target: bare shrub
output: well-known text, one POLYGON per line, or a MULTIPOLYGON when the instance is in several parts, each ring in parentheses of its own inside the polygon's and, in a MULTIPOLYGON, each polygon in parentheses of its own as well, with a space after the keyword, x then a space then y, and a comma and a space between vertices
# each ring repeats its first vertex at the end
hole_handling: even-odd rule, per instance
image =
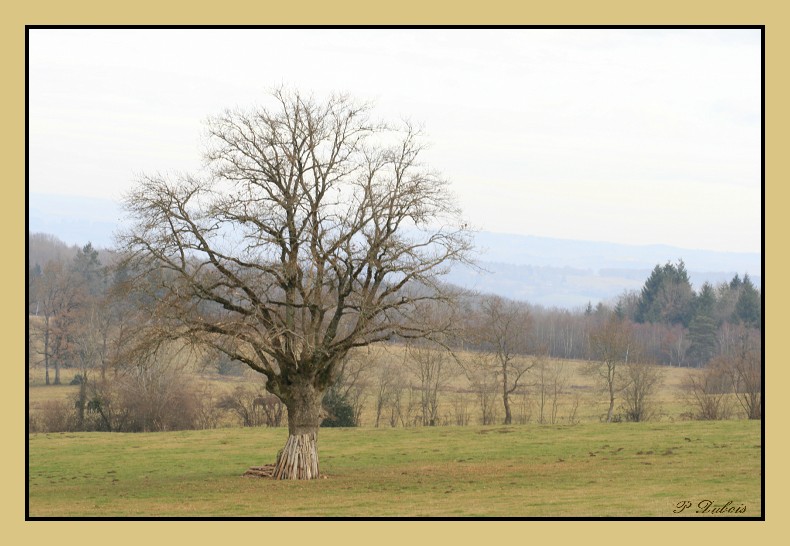
POLYGON ((452 418, 452 422, 458 426, 468 426, 470 419, 470 412, 468 406, 468 400, 466 395, 462 393, 457 393, 451 396, 452 418))
POLYGON ((411 385, 402 367, 394 364, 386 364, 380 369, 376 379, 375 393, 376 405, 376 426, 380 426, 381 421, 386 419, 391 427, 401 426, 406 427, 416 426, 422 423, 422 414, 420 410, 422 398, 418 390, 411 385))
POLYGON ((197 420, 197 415, 200 404, 199 398, 183 371, 182 366, 166 359, 160 359, 155 362, 148 362, 130 369, 123 380, 119 382, 122 404, 130 413, 127 427, 132 431, 159 431, 193 429, 197 420))
POLYGON ((86 392, 79 397, 85 404, 83 424, 84 430, 99 430, 119 432, 145 432, 194 429, 199 427, 205 402, 200 390, 195 388, 187 369, 189 358, 182 347, 166 344, 152 343, 142 340, 122 355, 123 361, 115 366, 115 372, 97 380, 89 380, 86 392))
POLYGON ((398 367, 389 363, 383 363, 378 369, 374 377, 375 427, 379 427, 383 417, 387 411, 391 409, 399 383, 401 380, 398 367))
POLYGON ((330 399, 341 400, 351 408, 353 426, 361 426, 361 418, 369 395, 366 387, 373 365, 378 358, 378 350, 369 346, 350 353, 343 359, 334 383, 330 388, 331 392, 330 399))
POLYGON ((485 425, 495 424, 497 416, 496 406, 499 383, 497 376, 487 366, 465 366, 465 371, 471 388, 477 401, 480 419, 480 424, 485 425))
POLYGON ((440 393, 447 384, 453 374, 452 363, 449 353, 445 349, 429 345, 425 342, 415 342, 408 345, 405 354, 405 366, 417 381, 416 388, 419 394, 420 421, 423 426, 435 426, 439 424, 439 407, 440 393))
POLYGON ((526 424, 530 422, 532 417, 532 398, 528 389, 521 386, 513 395, 513 422, 516 424, 526 424))
POLYGON ((722 359, 714 359, 705 369, 697 373, 691 372, 686 378, 683 385, 686 395, 687 402, 692 408, 692 416, 697 419, 704 420, 720 420, 727 419, 731 416, 732 408, 730 393, 732 389, 731 377, 722 359))
POLYGON ((408 406, 408 404, 403 404, 407 396, 407 387, 402 376, 399 375, 396 382, 391 386, 389 401, 388 405, 389 409, 389 422, 391 427, 397 427, 399 423, 404 422, 403 414, 404 412, 404 405, 408 406))
POLYGON ((218 401, 214 392, 207 383, 203 383, 197 389, 196 393, 198 402, 196 407, 195 418, 195 424, 196 428, 205 429, 210 429, 217 428, 219 424, 222 411, 218 406, 218 401))
POLYGON ((221 409, 230 411, 237 417, 243 426, 248 427, 264 426, 273 427, 281 426, 284 415, 284 405, 277 397, 267 392, 262 386, 257 389, 245 386, 237 386, 233 392, 222 397, 216 406, 221 409))
POLYGON ((422 417, 419 411, 421 399, 419 394, 411 384, 405 390, 406 394, 405 398, 406 402, 405 406, 401 405, 400 418, 401 427, 415 427, 422 423, 422 417))
POLYGON ((545 354, 540 354, 533 358, 532 375, 534 377, 535 401, 538 410, 537 421, 541 424, 554 424, 558 422, 559 405, 561 397, 567 387, 568 375, 563 362, 548 359, 545 354))
POLYGON ((36 416, 32 421, 31 432, 67 432, 74 431, 76 427, 76 411, 73 405, 63 400, 46 400, 41 403, 36 416))
POLYGON ((631 362, 624 368, 624 377, 626 384, 622 392, 622 408, 624 420, 635 422, 645 421, 654 418, 658 409, 653 397, 663 381, 663 371, 659 367, 643 363, 631 362))
POLYGON ((118 432, 127 431, 127 423, 130 417, 130 408, 126 407, 124 403, 121 389, 116 381, 107 379, 89 382, 89 392, 86 405, 86 412, 83 424, 85 430, 93 430, 111 432, 118 432))
POLYGON ((725 359, 723 363, 729 373, 736 398, 748 419, 761 419, 762 415, 762 350, 758 332, 743 330, 739 338, 738 348, 734 355, 725 359))

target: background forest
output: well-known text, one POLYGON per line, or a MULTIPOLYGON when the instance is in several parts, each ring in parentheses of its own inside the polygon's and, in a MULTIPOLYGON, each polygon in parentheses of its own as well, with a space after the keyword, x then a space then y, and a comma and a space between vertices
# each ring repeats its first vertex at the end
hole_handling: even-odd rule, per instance
MULTIPOLYGON (((692 418, 761 417, 761 294, 747 274, 694 290, 683 262, 657 264, 639 291, 626 291, 613 301, 571 310, 544 307, 485 294, 465 293, 458 328, 439 345, 398 340, 352 353, 345 362, 341 379, 324 397, 324 426, 422 426, 537 422, 541 423, 692 418)), ((287 422, 284 405, 264 389, 262 381, 243 365, 220 354, 195 349, 182 343, 147 342, 140 337, 151 320, 126 284, 137 273, 121 267, 118 254, 91 246, 69 246, 50 234, 28 234, 28 336, 29 422, 31 431, 97 430, 118 431, 145 431, 244 426, 281 426, 287 422)), ((153 288, 167 279, 151 274, 146 280, 153 288)))

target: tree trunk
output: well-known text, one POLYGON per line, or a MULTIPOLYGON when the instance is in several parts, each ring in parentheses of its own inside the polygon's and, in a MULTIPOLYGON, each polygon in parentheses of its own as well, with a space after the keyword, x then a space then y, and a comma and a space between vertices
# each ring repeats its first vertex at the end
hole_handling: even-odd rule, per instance
POLYGON ((613 418, 613 411, 615 399, 614 383, 615 379, 615 370, 614 365, 610 364, 608 366, 608 373, 607 377, 609 396, 610 402, 607 417, 607 423, 611 423, 613 418))
POLYGON ((504 425, 511 425, 512 419, 511 410, 509 401, 507 363, 502 365, 503 379, 503 401, 505 413, 504 425))
POLYGON ((47 386, 50 385, 49 362, 49 321, 47 317, 45 321, 44 342, 44 351, 45 377, 45 383, 47 386))
POLYGON ((80 385, 79 396, 77 402, 77 429, 80 431, 84 430, 84 423, 85 409, 87 397, 87 373, 83 371, 80 385))
POLYGON ((284 400, 288 413, 289 436, 284 448, 279 452, 273 474, 274 479, 315 479, 319 477, 319 470, 317 446, 317 437, 321 419, 320 413, 323 393, 310 384, 303 384, 290 387, 284 400))

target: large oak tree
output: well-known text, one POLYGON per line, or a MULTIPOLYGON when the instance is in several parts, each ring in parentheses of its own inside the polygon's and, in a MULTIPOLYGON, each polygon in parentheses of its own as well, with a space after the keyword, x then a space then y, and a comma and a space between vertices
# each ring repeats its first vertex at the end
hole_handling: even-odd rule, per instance
POLYGON ((470 245, 470 236, 448 191, 448 182, 419 161, 423 147, 419 132, 406 122, 396 126, 374 121, 370 107, 339 94, 320 100, 293 91, 276 90, 267 107, 229 111, 208 120, 204 171, 198 174, 143 175, 124 203, 133 224, 120 239, 130 259, 129 266, 146 275, 146 286, 151 290, 152 318, 160 334, 209 345, 267 377, 266 388, 282 400, 288 410, 289 439, 275 462, 275 478, 308 479, 319 477, 317 437, 323 394, 336 379, 344 359, 352 349, 393 338, 423 338, 448 325, 423 322, 422 307, 449 298, 436 276, 453 262, 466 260, 470 245), (150 283, 154 271, 162 282, 150 283))

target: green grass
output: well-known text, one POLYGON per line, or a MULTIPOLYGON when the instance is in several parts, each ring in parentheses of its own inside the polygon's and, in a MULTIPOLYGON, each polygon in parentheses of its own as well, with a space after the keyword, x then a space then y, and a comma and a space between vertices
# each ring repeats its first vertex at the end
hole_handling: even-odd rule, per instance
POLYGON ((392 429, 322 429, 318 440, 323 479, 306 482, 284 482, 240 477, 248 466, 272 462, 287 437, 286 429, 236 429, 143 434, 69 433, 29 436, 29 512, 31 516, 143 517, 249 516, 272 517, 303 516, 385 516, 408 517, 504 516, 525 517, 587 516, 672 516, 677 502, 710 500, 747 506, 744 516, 760 516, 760 423, 742 420, 717 422, 674 422, 538 426, 453 427, 392 429))

